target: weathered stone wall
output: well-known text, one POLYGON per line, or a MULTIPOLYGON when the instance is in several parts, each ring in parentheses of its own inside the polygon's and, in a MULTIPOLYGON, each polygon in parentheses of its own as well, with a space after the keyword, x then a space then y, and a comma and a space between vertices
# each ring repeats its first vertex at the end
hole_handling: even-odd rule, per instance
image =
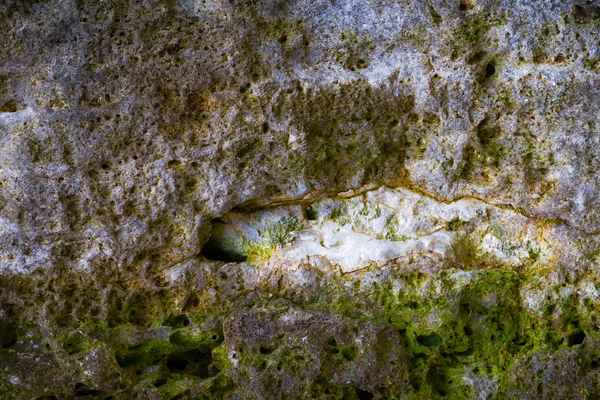
POLYGON ((250 398, 389 399, 464 398, 487 399, 600 399, 600 247, 599 178, 600 134, 600 3, 590 0, 305 1, 249 0, 1 0, 0 11, 0 397, 8 399, 137 398, 143 399, 250 398))

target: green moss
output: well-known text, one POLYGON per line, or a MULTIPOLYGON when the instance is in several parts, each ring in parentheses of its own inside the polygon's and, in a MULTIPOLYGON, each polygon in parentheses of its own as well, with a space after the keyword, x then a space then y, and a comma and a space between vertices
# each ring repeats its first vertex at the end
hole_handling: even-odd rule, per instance
POLYGON ((138 344, 117 350, 116 355, 117 362, 120 366, 125 368, 138 366, 145 367, 159 364, 165 361, 168 354, 171 349, 170 343, 166 341, 152 339, 148 339, 138 344))
POLYGON ((338 343, 334 337, 328 340, 326 347, 326 352, 330 357, 330 361, 334 364, 341 364, 354 361, 356 359, 359 350, 356 344, 344 344, 338 343))
POLYGON ((482 51, 486 47, 486 34, 492 27, 504 24, 506 19, 505 15, 497 15, 487 8, 478 12, 469 14, 463 17, 459 25, 449 37, 452 38, 451 51, 451 58, 455 60, 461 57, 466 57, 469 63, 477 63, 480 61, 486 61, 485 55, 482 51), (472 53, 465 53, 464 49, 470 49, 472 53))
POLYGON ((454 256, 455 261, 463 268, 470 269, 478 265, 477 249, 477 245, 471 235, 465 234, 456 236, 452 242, 452 249, 454 256))
POLYGON ((293 217, 288 217, 290 218, 285 218, 265 230, 265 239, 271 244, 275 246, 282 247, 290 243, 295 238, 294 233, 299 230, 303 227, 302 223, 297 218, 293 217))
MULTIPOLYGON (((361 289, 361 285, 330 284, 317 303, 313 303, 319 310, 356 318, 365 318, 365 309, 370 318, 390 323, 402 333, 409 356, 412 386, 420 394, 430 396, 454 396, 451 398, 470 398, 473 388, 461 382, 467 365, 471 369, 488 371, 485 375, 497 382, 502 392, 508 388, 508 376, 517 358, 535 351, 556 351, 564 347, 581 345, 591 327, 574 307, 566 307, 575 301, 565 301, 563 321, 563 327, 556 334, 556 328, 546 319, 535 318, 523 309, 519 291, 524 278, 518 272, 497 270, 478 270, 472 272, 469 283, 459 283, 458 278, 446 272, 430 276, 417 273, 394 275, 393 281, 380 285, 375 283, 370 294, 361 289), (441 323, 431 325, 432 316, 441 323), (431 285, 434 281, 438 289, 434 290, 431 285)), ((334 362, 344 362, 343 351, 333 341, 328 350, 337 357, 334 362)))
POLYGON ((222 343, 223 337, 220 332, 212 331, 203 331, 199 332, 190 328, 186 329, 179 329, 175 331, 170 335, 169 340, 171 344, 179 348, 185 348, 208 347, 212 349, 222 343))
POLYGON ((6 375, 0 375, 0 391, 3 400, 10 400, 23 399, 27 392, 25 388, 15 385, 10 382, 10 377, 6 375))
POLYGON ((291 243, 295 240, 297 231, 302 229, 304 225, 298 218, 292 217, 288 217, 282 219, 267 227, 262 231, 260 241, 253 240, 242 235, 228 236, 223 239, 216 238, 214 234, 212 240, 221 250, 231 254, 236 255, 250 262, 254 262, 266 259, 268 259, 275 250, 291 243))
POLYGON ((337 224, 341 226, 343 226, 351 222, 350 218, 348 215, 348 211, 346 210, 344 205, 336 205, 331 212, 331 213, 328 218, 335 222, 337 224))
POLYGON ((397 216, 392 213, 387 219, 385 225, 385 230, 381 233, 377 235, 378 238, 393 241, 406 241, 411 239, 405 235, 399 235, 398 230, 399 222, 397 216))
POLYGON ((63 347, 67 353, 72 354, 82 353, 87 352, 92 348, 92 344, 87 336, 81 332, 74 332, 69 335, 63 342, 63 347))
POLYGON ((373 182, 388 176, 397 177, 403 170, 405 147, 405 135, 396 128, 397 121, 414 108, 414 96, 392 96, 384 91, 371 88, 368 82, 362 80, 340 85, 336 85, 316 91, 312 90, 301 93, 280 106, 281 119, 293 115, 292 124, 305 133, 307 145, 303 172, 321 185, 332 191, 346 187, 348 182, 359 176, 366 182, 373 182))

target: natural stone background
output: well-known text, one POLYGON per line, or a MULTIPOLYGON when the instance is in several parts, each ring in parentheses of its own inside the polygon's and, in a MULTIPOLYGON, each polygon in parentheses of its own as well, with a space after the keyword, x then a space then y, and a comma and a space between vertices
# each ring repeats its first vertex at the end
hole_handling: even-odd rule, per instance
POLYGON ((464 0, 432 1, 1 0, 0 11, 0 398, 5 399, 284 399, 458 399, 600 399, 600 246, 599 179, 600 133, 600 3, 593 0, 464 0))

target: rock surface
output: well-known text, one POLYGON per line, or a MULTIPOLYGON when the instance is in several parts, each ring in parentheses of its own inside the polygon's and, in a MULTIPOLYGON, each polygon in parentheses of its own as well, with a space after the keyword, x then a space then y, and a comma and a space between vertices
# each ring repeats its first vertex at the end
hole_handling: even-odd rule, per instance
POLYGON ((1 399, 137 398, 142 399, 434 399, 600 399, 600 211, 600 127, 600 4, 594 1, 400 0, 396 1, 166 0, 5 0, 0 3, 0 383, 1 399))

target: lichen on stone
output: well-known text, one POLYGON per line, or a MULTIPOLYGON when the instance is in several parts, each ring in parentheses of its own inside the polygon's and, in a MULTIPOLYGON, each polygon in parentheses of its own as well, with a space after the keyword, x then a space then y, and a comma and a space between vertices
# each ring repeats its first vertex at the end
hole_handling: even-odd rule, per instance
POLYGON ((593 1, 498 2, 481 0, 327 1, 72 0, 4 1, 0 3, 0 318, 0 398, 5 399, 439 399, 591 399, 600 398, 599 244, 600 216, 598 209, 600 9, 593 1))

